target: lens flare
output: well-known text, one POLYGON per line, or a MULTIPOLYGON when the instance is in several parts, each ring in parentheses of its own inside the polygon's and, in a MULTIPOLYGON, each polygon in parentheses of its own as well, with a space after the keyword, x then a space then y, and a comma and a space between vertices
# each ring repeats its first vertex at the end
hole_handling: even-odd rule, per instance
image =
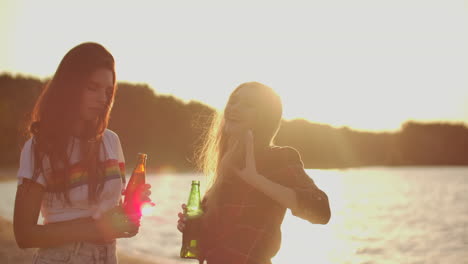
POLYGON ((150 203, 146 202, 142 204, 141 208, 141 212, 143 216, 149 216, 153 215, 154 209, 155 209, 154 207, 154 203, 150 203))

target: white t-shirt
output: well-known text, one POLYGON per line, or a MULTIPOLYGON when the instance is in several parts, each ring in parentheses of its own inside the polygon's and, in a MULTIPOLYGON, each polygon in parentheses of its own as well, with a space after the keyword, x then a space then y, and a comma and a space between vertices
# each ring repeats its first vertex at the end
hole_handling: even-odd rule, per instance
MULTIPOLYGON (((65 221, 85 217, 91 217, 98 218, 100 214, 118 205, 121 198, 121 194, 125 186, 125 163, 121 145, 117 134, 110 130, 106 129, 103 136, 100 152, 100 161, 104 162, 105 170, 105 182, 104 187, 97 203, 88 204, 88 184, 86 180, 87 173, 84 173, 84 169, 80 164, 80 139, 76 138, 72 138, 68 149, 70 165, 70 174, 71 187, 69 191, 69 196, 71 205, 67 204, 63 199, 58 199, 55 193, 49 192, 47 179, 50 177, 50 165, 47 156, 43 161, 43 167, 46 178, 41 172, 35 181, 46 188, 46 192, 42 201, 41 208, 41 212, 44 219, 44 224, 65 221)), ((22 183, 23 178, 32 179, 34 168, 34 158, 32 148, 33 137, 24 144, 21 154, 20 165, 17 175, 18 179, 18 185, 22 183)))

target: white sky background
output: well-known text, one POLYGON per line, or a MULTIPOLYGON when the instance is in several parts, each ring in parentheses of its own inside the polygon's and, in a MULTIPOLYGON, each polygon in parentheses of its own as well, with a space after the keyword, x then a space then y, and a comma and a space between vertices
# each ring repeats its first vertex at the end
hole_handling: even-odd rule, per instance
POLYGON ((363 130, 397 130, 405 120, 462 122, 468 121, 468 0, 391 0, 251 1, 102 1, 0 0, 0 71, 26 74, 44 78, 52 75, 64 54, 75 45, 85 41, 98 41, 110 50, 116 59, 118 79, 132 82, 147 83, 159 93, 169 93, 186 100, 194 99, 218 108, 223 107, 231 91, 239 84, 246 81, 260 81, 274 88, 283 99, 285 119, 304 118, 311 121, 363 130))

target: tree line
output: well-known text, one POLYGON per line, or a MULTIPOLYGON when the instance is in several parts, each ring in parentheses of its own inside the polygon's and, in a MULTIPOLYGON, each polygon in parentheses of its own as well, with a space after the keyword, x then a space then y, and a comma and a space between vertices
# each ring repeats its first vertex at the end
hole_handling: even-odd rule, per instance
MULTIPOLYGON (((355 131, 346 127, 338 128, 326 125, 313 123, 303 119, 283 120, 276 141, 277 145, 289 145, 299 150, 306 168, 340 168, 364 166, 446 165, 468 165, 468 128, 463 124, 406 122, 398 132, 384 132, 380 133, 355 131)), ((134 164, 137 152, 148 153, 148 167, 152 170, 165 170, 181 172, 194 170, 193 158, 203 132, 208 125, 215 110, 211 107, 196 101, 185 102, 175 97, 158 94, 146 84, 119 83, 109 127, 119 135, 128 165, 134 164)), ((17 167, 21 149, 26 139, 26 121, 42 88, 47 80, 4 73, 0 75, 0 167, 17 167)))

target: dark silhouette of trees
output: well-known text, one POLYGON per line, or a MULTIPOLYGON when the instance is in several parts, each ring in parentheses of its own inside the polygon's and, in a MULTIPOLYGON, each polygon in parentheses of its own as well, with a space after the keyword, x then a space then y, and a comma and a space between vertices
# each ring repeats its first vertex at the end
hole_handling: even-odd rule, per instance
POLYGON ((464 124, 423 124, 411 122, 404 124, 397 143, 402 155, 402 163, 405 165, 415 164, 422 165, 464 165, 468 163, 468 131, 464 124))
POLYGON ((25 124, 43 85, 43 83, 37 79, 29 77, 15 77, 3 73, 0 77, 0 161, 0 166, 9 166, 17 164, 19 157, 24 137, 24 128, 25 124))
MULTIPOLYGON (((405 123, 400 131, 391 133, 358 132, 346 127, 335 128, 328 125, 312 123, 303 119, 283 120, 276 142, 279 145, 289 145, 298 149, 307 168, 338 168, 362 166, 438 165, 468 165, 468 128, 463 124, 433 123, 427 124, 412 122, 405 123)), ((132 167, 138 152, 148 153, 148 168, 154 170, 190 171, 194 169, 193 156, 201 135, 210 122, 215 109, 196 101, 185 102, 172 96, 158 94, 146 84, 119 83, 115 102, 110 121, 109 128, 118 133, 122 143, 128 167, 132 167)), ((0 74, 0 167, 13 167, 18 165, 20 151, 25 139, 25 122, 45 82, 32 77, 16 76, 0 74)))
POLYGON ((397 134, 384 133, 357 132, 345 127, 337 129, 328 125, 318 124, 314 124, 301 119, 283 122, 276 141, 278 145, 289 145, 294 147, 301 153, 305 166, 309 168, 334 168, 347 167, 377 165, 397 165, 392 159, 392 152, 397 134))
POLYGON ((130 161, 139 152, 144 152, 148 154, 148 167, 170 167, 180 170, 190 169, 192 165, 194 144, 201 134, 200 123, 206 123, 213 110, 207 106, 193 101, 186 103, 172 96, 157 95, 146 85, 135 85, 124 83, 119 85, 115 103, 110 121, 109 128, 119 134, 126 156, 130 161))

